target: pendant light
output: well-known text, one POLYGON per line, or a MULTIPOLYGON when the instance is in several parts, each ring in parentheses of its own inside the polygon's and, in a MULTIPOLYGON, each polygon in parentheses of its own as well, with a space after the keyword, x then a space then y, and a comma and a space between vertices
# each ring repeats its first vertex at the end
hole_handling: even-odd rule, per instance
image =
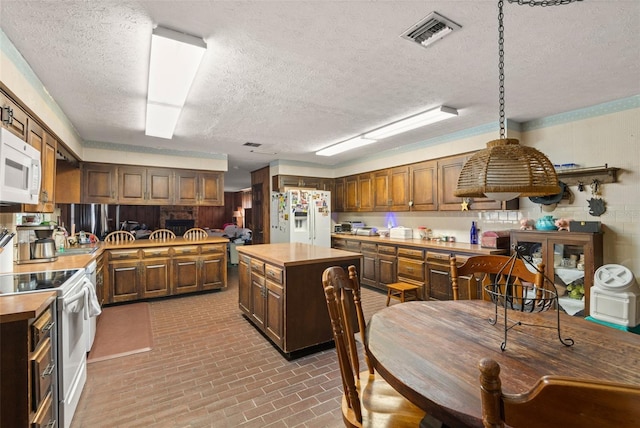
MULTIPOLYGON (((495 200, 506 201, 517 197, 542 196, 557 194, 561 191, 554 166, 546 156, 535 148, 520 145, 518 139, 505 139, 504 86, 504 49, 503 0, 498 0, 499 58, 499 96, 500 110, 499 114, 500 130, 500 139, 487 142, 487 148, 475 153, 464 165, 459 176, 454 196, 461 197, 488 197, 495 200)), ((517 0, 506 0, 510 3, 533 6, 555 6, 583 0, 532 1, 517 0)))

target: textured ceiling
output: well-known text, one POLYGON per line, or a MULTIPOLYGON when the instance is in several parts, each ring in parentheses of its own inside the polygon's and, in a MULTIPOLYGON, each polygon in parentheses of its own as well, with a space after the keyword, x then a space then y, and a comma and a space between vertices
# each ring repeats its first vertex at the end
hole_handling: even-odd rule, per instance
MULTIPOLYGON (((374 150, 378 152, 475 127, 497 123, 497 2, 484 0, 412 1, 1 1, 0 25, 71 121, 84 141, 166 149, 228 154, 229 172, 225 178, 227 191, 250 186, 249 172, 277 159, 333 165, 370 154, 371 146, 331 158, 315 156, 314 151, 404 117, 442 104, 459 109, 459 117, 377 143, 374 150), (157 24, 203 37, 209 46, 172 140, 144 136, 150 33, 157 24), (398 36, 433 10, 460 24, 462 28, 425 49, 398 36), (263 144, 259 151, 278 153, 274 155, 252 153, 243 144, 248 141, 263 144)), ((522 122, 640 94, 640 0, 589 0, 558 7, 532 7, 505 4, 506 117, 522 122)))

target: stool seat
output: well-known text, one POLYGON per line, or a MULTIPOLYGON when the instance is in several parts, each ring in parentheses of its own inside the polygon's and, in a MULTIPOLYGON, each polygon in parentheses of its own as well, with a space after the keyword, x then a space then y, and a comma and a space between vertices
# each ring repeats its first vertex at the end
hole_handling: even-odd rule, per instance
POLYGON ((395 283, 387 284, 388 289, 386 306, 389 306, 390 300, 392 298, 404 303, 409 297, 411 301, 412 300, 419 300, 418 293, 419 286, 403 282, 397 282, 395 283))

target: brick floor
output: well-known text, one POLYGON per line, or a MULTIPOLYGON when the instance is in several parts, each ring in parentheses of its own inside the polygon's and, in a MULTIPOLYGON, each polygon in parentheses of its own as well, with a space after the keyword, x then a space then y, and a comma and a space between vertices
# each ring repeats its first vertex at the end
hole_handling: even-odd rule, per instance
MULTIPOLYGON (((152 301, 151 310, 154 345, 151 351, 89 364, 87 382, 71 426, 75 428, 88 427, 217 427, 286 427, 343 427, 340 406, 342 390, 339 370, 334 349, 326 350, 288 362, 241 314, 238 305, 237 267, 229 266, 229 287, 226 291, 152 301)), ((367 318, 386 304, 386 294, 363 288, 363 309, 367 318)))

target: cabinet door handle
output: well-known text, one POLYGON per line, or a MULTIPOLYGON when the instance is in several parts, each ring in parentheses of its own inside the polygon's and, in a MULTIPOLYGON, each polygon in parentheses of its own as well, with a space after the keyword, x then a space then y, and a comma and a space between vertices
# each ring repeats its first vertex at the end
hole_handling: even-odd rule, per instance
POLYGON ((43 333, 44 332, 46 332, 50 331, 55 324, 55 322, 53 321, 51 321, 46 325, 42 328, 43 333))
POLYGON ((46 203, 47 202, 49 202, 48 190, 43 190, 42 193, 42 201, 46 203))
POLYGON ((6 107, 2 107, 3 114, 2 115, 2 120, 5 124, 10 125, 13 123, 13 114, 14 116, 13 109, 10 108, 12 107, 7 106, 6 107))
POLYGON ((52 362, 48 364, 48 365, 42 373, 40 378, 44 378, 51 375, 55 367, 55 364, 52 362))

